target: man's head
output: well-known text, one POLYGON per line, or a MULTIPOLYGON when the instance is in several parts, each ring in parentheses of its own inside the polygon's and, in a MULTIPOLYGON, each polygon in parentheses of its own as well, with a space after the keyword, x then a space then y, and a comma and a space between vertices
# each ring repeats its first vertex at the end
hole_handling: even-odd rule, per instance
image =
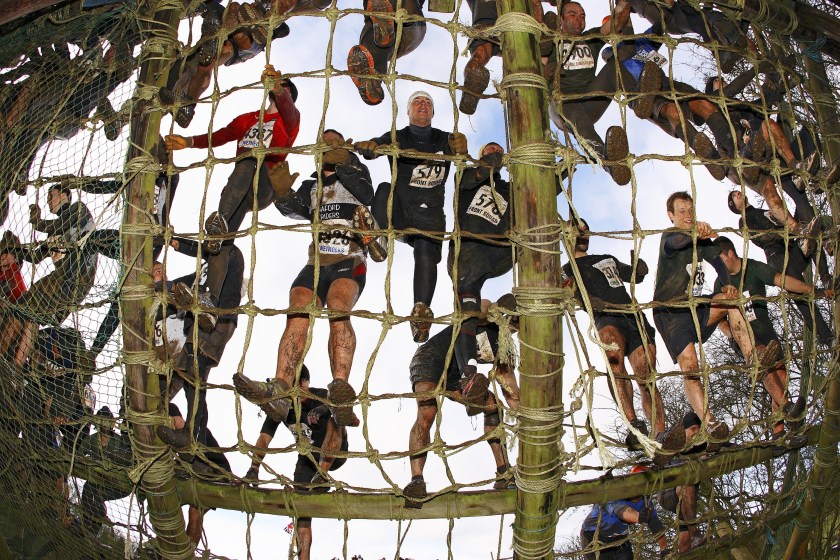
POLYGON ((157 283, 162 282, 163 278, 163 266, 161 262, 157 261, 153 264, 152 271, 153 282, 157 283))
POLYGON ((576 252, 587 252, 589 247, 589 232, 590 230, 587 222, 581 218, 577 218, 577 228, 579 232, 575 240, 575 246, 574 248, 576 252))
POLYGON ((720 236, 713 242, 721 251, 720 257, 726 267, 730 273, 735 273, 739 271, 741 267, 741 259, 738 255, 735 247, 731 240, 724 236, 720 236))
POLYGON ((434 115, 434 103, 431 95, 424 91, 416 91, 408 98, 407 111, 409 118, 409 123, 416 126, 429 126, 434 115))
POLYGON ((300 387, 308 391, 310 384, 310 372, 306 365, 304 364, 301 369, 299 379, 300 387))
POLYGON ((719 76, 714 75, 708 77, 706 82, 705 91, 706 94, 709 95, 718 90, 726 84, 719 76))
POLYGON ((731 212, 740 215, 744 208, 749 206, 749 202, 743 194, 737 190, 729 192, 727 199, 727 205, 731 212))
POLYGON ((480 158, 493 153, 497 153, 504 154, 504 148, 496 142, 490 142, 482 146, 480 150, 479 157, 480 158))
POLYGON ((94 417, 93 422, 94 426, 99 433, 108 433, 112 432, 115 424, 115 419, 109 407, 107 406, 102 406, 97 412, 94 417))
POLYGON ((72 200, 72 193, 69 186, 58 184, 52 186, 48 192, 48 205, 50 212, 55 213, 66 204, 70 204, 72 200))
POLYGON ((334 129, 325 129, 322 136, 324 142, 329 143, 330 140, 337 140, 344 143, 345 139, 341 133, 334 129))
MULTIPOLYGON (((297 100, 298 96, 298 91, 295 85, 289 78, 283 77, 281 80, 280 84, 283 89, 288 92, 294 104, 297 100)), ((269 101, 276 106, 278 101, 275 96, 273 92, 269 92, 269 101)))
POLYGON ((168 406, 168 416, 171 418, 174 429, 179 430, 184 428, 186 424, 184 417, 183 417, 179 408, 176 404, 170 402, 168 406))
POLYGON ((0 269, 7 269, 18 263, 18 259, 16 253, 12 250, 19 245, 19 239, 11 231, 5 231, 0 241, 0 269))
POLYGON ((582 6, 577 2, 572 1, 563 3, 560 9, 560 31, 575 35, 581 35, 585 29, 586 24, 585 15, 585 11, 582 6))
POLYGON ((700 431, 701 421, 698 415, 695 412, 691 411, 685 414, 682 422, 686 437, 686 441, 687 441, 696 436, 700 431))
POLYGON ((668 216, 675 227, 682 229, 691 229, 694 222, 694 209, 693 200, 690 194, 684 191, 679 191, 670 195, 667 200, 666 205, 668 216))

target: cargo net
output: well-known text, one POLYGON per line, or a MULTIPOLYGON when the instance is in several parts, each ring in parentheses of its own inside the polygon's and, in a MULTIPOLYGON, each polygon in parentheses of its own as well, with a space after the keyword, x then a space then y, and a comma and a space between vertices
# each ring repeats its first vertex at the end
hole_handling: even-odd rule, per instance
MULTIPOLYGON (((807 70, 821 66, 825 40, 802 44, 726 12, 637 1, 628 24, 622 5, 587 6, 590 23, 612 14, 585 42, 549 5, 499 17, 491 4, 421 7, 371 0, 361 7, 314 1, 157 3, 183 12, 176 43, 140 33, 155 6, 87 0, 9 30, 2 55, 3 277, 3 537, 14 557, 84 558, 94 549, 101 557, 192 557, 185 539, 157 543, 142 476, 175 475, 189 539, 209 558, 307 557, 408 557, 577 557, 632 549, 641 557, 741 553, 782 555, 815 461, 813 447, 836 361, 832 323, 836 231, 827 199, 839 178, 817 123, 825 106, 835 109, 833 66, 820 90, 807 70), (126 409, 117 296, 124 290, 120 235, 129 184, 150 169, 156 177, 148 232, 157 263, 144 269, 156 282, 150 371, 161 375, 157 466, 135 459, 140 442, 129 421, 149 420, 126 409), (540 553, 513 538, 513 491, 535 492, 628 474, 628 482, 683 463, 702 476, 699 485, 649 484, 642 497, 601 504, 596 489, 558 514, 555 534, 540 553), (519 408, 518 378, 547 372, 517 372, 518 316, 562 316, 566 326, 551 352, 565 352, 563 413, 519 408), (510 228, 511 216, 524 217, 508 185, 508 164, 545 165, 555 167, 559 218, 549 229, 510 228), (507 112, 513 87, 545 88, 553 123, 545 145, 511 149, 508 134, 522 115, 507 112), (520 419, 563 422, 547 477, 516 470, 520 419), (519 287, 515 265, 521 250, 553 253, 565 264, 564 284, 544 292, 519 287), (499 48, 504 31, 529 32, 538 39, 544 74, 504 75, 499 48), (129 121, 164 111, 159 139, 127 162, 129 121), (174 54, 169 75, 154 87, 136 82, 142 53, 151 61, 174 54), (713 301, 715 273, 738 264, 753 273, 713 301), (322 509, 324 520, 295 515, 295 503, 322 509), (697 339, 693 360, 678 346, 697 339), (769 284, 764 293, 747 290, 748 282, 769 284), (663 234, 677 234, 660 258, 663 234), (430 121, 442 134, 420 131, 430 121), (710 328, 709 315, 729 326, 710 328)), ((811 548, 815 557, 827 557, 838 543, 837 477, 820 487, 826 507, 811 548)))

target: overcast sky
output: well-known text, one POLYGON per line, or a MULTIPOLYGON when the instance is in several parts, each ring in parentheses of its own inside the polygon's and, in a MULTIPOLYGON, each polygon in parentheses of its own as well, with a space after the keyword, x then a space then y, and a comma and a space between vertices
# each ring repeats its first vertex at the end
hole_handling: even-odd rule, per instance
MULTIPOLYGON (((446 87, 453 81, 462 82, 466 38, 459 37, 455 46, 448 31, 430 23, 424 44, 398 62, 395 95, 374 108, 363 104, 348 76, 321 77, 327 65, 346 70, 346 53, 357 41, 363 17, 350 13, 337 21, 332 38, 327 18, 299 16, 290 20, 291 35, 273 42, 267 59, 281 72, 295 74, 301 122, 297 148, 316 143, 319 127, 338 129, 347 137, 362 141, 389 131, 395 114, 397 129, 407 125, 406 100, 417 88, 430 92, 436 104, 433 126, 448 131, 456 128, 468 136, 471 156, 488 140, 507 145, 500 101, 483 100, 473 118, 457 114, 458 94, 446 87)), ((660 230, 669 227, 664 201, 672 191, 696 189, 698 218, 710 222, 714 228, 737 227, 737 218, 727 211, 724 198, 732 185, 715 182, 702 166, 686 168, 681 162, 656 160, 655 156, 684 155, 684 145, 614 104, 596 127, 603 136, 608 126, 626 121, 631 152, 645 159, 635 165, 633 185, 617 186, 600 167, 579 165, 568 195, 558 197, 558 213, 566 218, 570 201, 594 232, 627 232, 637 226, 642 233, 634 243, 628 233, 592 238, 590 253, 610 253, 627 263, 633 247, 651 268, 650 276, 634 290, 639 302, 651 301, 660 230)), ((347 523, 346 543, 344 522, 315 519, 313 558, 361 554, 367 559, 393 556, 401 541, 400 556, 415 558, 483 558, 510 555, 512 515, 502 522, 497 518, 456 520, 451 537, 451 551, 447 551, 448 521, 421 521, 399 527, 396 522, 354 520, 347 523)), ((370 396, 411 392, 407 366, 417 346, 412 342, 408 323, 384 329, 377 321, 353 318, 358 343, 350 382, 359 391, 364 383, 370 396), (383 333, 384 339, 378 354, 372 355, 383 333)), ((237 242, 246 259, 246 275, 252 279, 254 304, 265 311, 287 308, 289 286, 306 262, 310 233, 272 230, 237 242)), ((256 380, 274 376, 277 344, 285 324, 284 315, 243 317, 220 365, 211 372, 210 383, 229 384, 233 373, 240 370, 256 380)), ((161 132, 193 135, 221 128, 239 114, 258 109, 264 95, 259 78, 266 60, 266 54, 241 65, 220 69, 218 91, 253 85, 222 98, 211 120, 211 104, 201 103, 191 126, 184 131, 165 116, 161 132)), ((405 452, 416 409, 413 398, 378 399, 366 410, 356 407, 364 426, 349 430, 351 452, 365 452, 364 432, 378 453, 405 452)), ((368 262, 367 285, 355 309, 379 313, 387 312, 387 297, 396 315, 408 315, 411 311, 413 262, 410 248, 397 242, 390 274, 385 263, 368 262)), ((232 164, 214 166, 207 184, 204 168, 183 173, 172 211, 172 223, 176 233, 196 233, 202 201, 207 215, 215 209, 232 164)), ((332 474, 341 481, 360 488, 401 488, 411 479, 408 459, 354 459, 332 474)), ((246 516, 238 512, 217 510, 206 515, 205 529, 212 553, 232 558, 246 558, 246 516)), ((579 311, 577 318, 586 344, 584 353, 564 320, 564 403, 568 406, 573 397, 568 394, 581 372, 592 365, 603 371, 604 357, 588 338, 589 318, 579 311)), ((250 555, 256 559, 284 557, 291 538, 282 530, 291 519, 257 514, 251 526, 250 555)), ((494 464, 488 447, 483 443, 446 458, 457 483, 473 483, 494 476, 494 464)), ((237 444, 237 421, 232 390, 209 391, 210 427, 223 447, 237 444)), ((468 418, 462 406, 446 402, 439 437, 449 445, 476 438, 482 433, 481 417, 468 418)), ((119 172, 123 163, 110 147, 108 159, 49 156, 43 174, 119 172)), ((305 362, 312 373, 312 387, 325 387, 331 378, 326 349, 328 329, 326 320, 317 320, 305 362)), ((682 48, 672 68, 673 75, 698 87, 705 79, 693 70, 706 53, 682 48)), ((614 407, 603 378, 594 384, 595 424, 606 430, 615 423, 614 407)), ((453 294, 443 257, 432 307, 438 318, 453 312, 453 294)), ((241 435, 247 443, 255 443, 263 419, 257 407, 242 399, 241 435)), ((441 457, 430 454, 424 474, 431 492, 449 485, 441 457)), ((45 201, 31 190, 27 197, 13 197, 12 228, 24 235, 31 235, 24 221, 25 204, 45 201)), ((102 197, 84 197, 96 214, 99 225, 117 226, 120 207, 108 206, 102 197)), ((98 379, 99 403, 118 407, 117 373, 98 379)), ((166 265, 170 280, 195 269, 194 261, 170 251, 166 265)), ((558 529, 558 542, 578 532, 583 509, 562 515, 558 529)), ((511 290, 511 274, 487 283, 481 296, 493 300, 511 290)), ((291 155, 288 160, 293 171, 305 178, 315 170, 312 155, 291 155)), ((275 471, 292 476, 296 454, 272 455, 266 460, 275 471)), ((385 157, 367 163, 375 184, 390 180, 390 168, 385 157)), ((599 24, 608 9, 607 1, 586 2, 589 28, 599 24)), ((259 223, 280 226, 295 224, 271 206, 259 214, 259 223)), ((175 155, 175 165, 186 166, 207 157, 206 150, 184 150, 175 155)), ((235 474, 244 475, 251 461, 246 455, 228 453, 235 474)), ((118 274, 116 264, 102 257, 99 272, 104 285, 118 274)), ((676 370, 659 338, 658 372, 676 370)), ((452 228, 453 171, 447 185, 447 226, 452 228)), ((272 446, 288 446, 292 441, 290 433, 281 427, 272 446)), ((65 145, 82 154, 89 131, 65 145)), ((501 58, 494 58, 489 66, 493 80, 501 80, 501 58)), ((216 157, 234 157, 235 142, 216 149, 216 157)), ((112 95, 116 107, 132 93, 125 86, 112 95)), ((467 24, 472 18, 465 4, 458 19, 467 24)), ((359 9, 359 3, 341 0, 337 7, 359 9)), ((574 452, 574 441, 567 430, 565 451, 574 452)), ((599 466, 597 455, 582 458, 585 465, 599 466)), ((592 476, 589 472, 567 473, 567 480, 592 476)), ((127 504, 110 503, 112 517, 127 504)), ((182 24, 182 41, 187 39, 188 25, 182 24)), ((637 31, 648 27, 634 17, 637 31)), ((186 402, 181 394, 176 402, 185 410, 186 402)), ((86 327, 88 343, 96 328, 86 327)), ((125 145, 127 128, 116 145, 125 145)), ((428 13, 430 17, 448 18, 452 15, 428 13)), ((584 416, 579 412, 574 421, 581 426, 584 416)), ((101 132, 96 132, 96 145, 102 145, 101 132)), ((764 259, 757 250, 749 256, 764 259)))

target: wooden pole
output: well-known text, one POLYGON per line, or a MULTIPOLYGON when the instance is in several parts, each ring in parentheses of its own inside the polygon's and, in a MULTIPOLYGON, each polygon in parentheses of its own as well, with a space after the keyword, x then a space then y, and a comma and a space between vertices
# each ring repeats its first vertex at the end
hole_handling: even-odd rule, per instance
POLYGON ((512 187, 513 217, 513 235, 520 250, 518 260, 518 285, 514 290, 523 313, 520 320, 521 355, 520 360, 519 456, 517 462, 517 493, 513 542, 514 556, 523 559, 553 558, 558 502, 557 490, 562 476, 560 465, 562 425, 562 368, 561 286, 554 150, 549 138, 548 104, 537 37, 520 14, 531 15, 531 3, 526 0, 500 0, 499 26, 506 27, 506 22, 514 23, 502 35, 502 50, 504 74, 503 91, 511 149, 508 164, 512 187))
POLYGON ((24 17, 49 8, 56 8, 68 4, 73 0, 3 0, 0 4, 0 25, 4 25, 16 19, 24 17))
POLYGON ((143 474, 139 484, 147 495, 150 521, 157 537, 156 542, 159 550, 166 559, 192 558, 194 554, 191 543, 186 535, 180 502, 175 488, 172 456, 156 437, 155 426, 163 423, 166 417, 161 407, 158 373, 147 366, 154 360, 153 339, 153 316, 150 312, 154 301, 154 287, 151 275, 152 262, 153 212, 154 187, 159 168, 155 159, 162 114, 160 110, 151 110, 151 101, 142 94, 155 91, 165 83, 176 45, 180 11, 172 8, 160 9, 157 0, 150 0, 139 8, 146 24, 138 87, 133 103, 128 161, 127 165, 141 169, 129 185, 121 237, 122 261, 125 268, 125 283, 120 295, 123 334, 126 394, 128 403, 127 418, 131 424, 133 454, 136 465, 141 466, 143 474))
MULTIPOLYGON (((837 445, 840 440, 840 366, 835 345, 827 376, 828 388, 824 403, 824 414, 821 432, 812 469, 806 485, 807 491, 784 556, 785 560, 804 558, 811 534, 822 512, 826 489, 832 478, 833 472, 837 465, 837 445)), ((827 162, 840 163, 840 129, 835 94, 828 79, 824 64, 805 57, 805 65, 807 72, 808 89, 813 101, 813 108, 817 118, 818 129, 822 136, 827 162)), ((836 224, 840 218, 840 211, 836 191, 829 195, 832 215, 836 224)), ((835 300, 833 308, 836 339, 839 311, 835 300)))

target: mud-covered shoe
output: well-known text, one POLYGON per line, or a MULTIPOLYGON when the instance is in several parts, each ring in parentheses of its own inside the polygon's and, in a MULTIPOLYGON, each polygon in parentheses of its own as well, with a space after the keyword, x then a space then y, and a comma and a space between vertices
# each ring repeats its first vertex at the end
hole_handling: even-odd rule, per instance
POLYGON ((797 242, 806 259, 811 257, 815 252, 817 245, 815 238, 821 230, 822 225, 821 220, 821 216, 816 216, 808 223, 801 222, 792 229, 791 233, 799 238, 797 242))
POLYGON ((284 380, 275 378, 262 382, 252 380, 240 372, 233 375, 233 384, 237 392, 248 401, 258 405, 273 422, 285 422, 292 403, 284 396, 289 390, 289 386, 284 380))
POLYGON ((100 103, 97 108, 95 115, 103 124, 103 129, 106 139, 113 142, 117 139, 122 128, 122 123, 119 115, 114 109, 109 100, 105 98, 100 103))
POLYGON ((800 396, 793 400, 789 400, 782 408, 784 419, 786 426, 789 431, 796 431, 801 429, 804 424, 804 415, 807 403, 805 398, 800 396))
POLYGON ((514 474, 512 470, 507 470, 506 472, 501 474, 497 474, 497 478, 498 477, 493 486, 493 490, 501 490, 516 489, 516 479, 514 474))
POLYGON ((249 482, 259 482, 259 467, 251 466, 242 479, 249 482))
POLYGON ((757 364, 762 373, 767 370, 774 368, 781 358, 782 353, 779 341, 774 339, 768 342, 762 349, 757 352, 757 364))
POLYGON ((200 46, 197 53, 197 61, 200 66, 206 67, 212 64, 218 53, 219 41, 217 35, 222 26, 222 19, 224 8, 220 4, 213 2, 207 2, 203 4, 200 46))
POLYGON ((165 444, 170 446, 174 451, 184 451, 189 449, 191 445, 191 436, 190 431, 186 428, 176 430, 166 426, 158 426, 156 430, 158 436, 165 444))
POLYGON ((328 493, 331 488, 331 484, 324 475, 320 473, 316 473, 312 478, 310 482, 308 489, 311 493, 320 494, 328 493))
POLYGON ((175 114, 174 120, 181 128, 187 128, 193 119, 195 114, 195 103, 188 103, 187 105, 183 105, 178 108, 175 114))
MULTIPOLYGON (((629 431, 625 439, 625 444, 630 451, 639 451, 642 449, 638 436, 631 431, 629 431)), ((630 421, 631 425, 644 435, 648 435, 648 429, 646 423, 640 419, 636 418, 630 421)))
POLYGON ((475 112, 480 99, 479 97, 486 89, 489 84, 490 78, 490 73, 487 67, 466 65, 464 72, 464 84, 461 99, 459 105, 460 112, 472 116, 475 112))
MULTIPOLYGON (((384 262, 387 258, 387 252, 383 247, 382 242, 380 237, 370 234, 364 234, 360 233, 359 236, 362 245, 367 248, 369 254, 374 262, 384 262)), ((378 229, 378 226, 368 207, 360 205, 356 207, 353 218, 353 227, 361 232, 366 231, 372 231, 378 229)))
POLYGON ((655 451, 653 461, 659 466, 663 466, 667 464, 675 454, 681 450, 686 445, 685 432, 682 423, 676 423, 667 430, 658 434, 655 439, 661 444, 661 449, 655 451))
POLYGON ((633 109, 637 118, 644 120, 650 118, 653 112, 655 99, 656 97, 655 92, 659 92, 662 87, 662 72, 657 64, 649 61, 645 63, 639 79, 639 87, 640 95, 635 104, 633 109))
POLYGON ((212 255, 216 255, 220 252, 223 240, 218 237, 228 234, 228 225, 225 218, 218 212, 214 212, 206 219, 204 227, 205 234, 215 238, 206 240, 204 247, 207 252, 212 255))
POLYGON ((730 431, 727 425, 721 421, 713 419, 707 423, 706 429, 708 438, 707 448, 706 451, 710 453, 716 452, 721 448, 722 444, 728 441, 730 431))
POLYGON ((693 135, 691 146, 695 154, 714 178, 719 181, 723 180, 726 176, 726 168, 715 161, 719 159, 719 155, 715 149, 711 141, 705 133, 698 132, 693 135))
POLYGON ((370 18, 372 23, 374 34, 374 42, 378 47, 385 48, 391 46, 395 38, 395 23, 393 18, 378 14, 388 14, 393 16, 394 10, 390 0, 368 0, 366 4, 367 11, 371 13, 370 18))
POLYGON ((840 164, 836 163, 822 170, 813 178, 812 183, 816 192, 818 193, 822 193, 829 189, 839 181, 840 181, 840 164))
POLYGON ((431 326, 431 319, 435 318, 432 311, 424 302, 416 302, 412 310, 410 323, 413 341, 417 343, 423 343, 427 341, 429 337, 429 333, 431 326))
POLYGON ((357 419, 353 411, 353 404, 356 399, 356 393, 352 386, 346 381, 342 379, 335 379, 326 386, 329 392, 328 398, 331 403, 330 408, 333 418, 338 426, 353 426, 357 419))
POLYGON ((616 163, 625 159, 629 154, 629 146, 627 136, 623 128, 617 126, 613 126, 608 129, 606 136, 604 159, 604 167, 618 185, 627 185, 631 180, 631 170, 625 163, 616 163))
POLYGON ((425 482, 422 476, 414 476, 407 486, 403 489, 402 493, 405 500, 405 506, 408 507, 418 509, 422 508, 423 504, 422 500, 426 498, 428 495, 425 482))
POLYGON ((347 58, 348 71, 351 75, 352 80, 364 102, 369 105, 377 105, 383 101, 384 97, 384 91, 380 80, 374 77, 375 71, 373 58, 368 49, 361 45, 356 45, 351 48, 347 58))
POLYGON ((467 411, 468 415, 473 416, 483 412, 485 403, 486 394, 489 388, 489 380, 484 374, 476 372, 476 367, 472 365, 467 365, 460 378, 459 384, 461 396, 464 402, 467 406, 467 411))
POLYGON ((202 310, 198 312, 197 322, 200 330, 206 333, 210 333, 214 330, 217 323, 217 318, 215 314, 209 311, 204 311, 205 309, 214 308, 217 306, 212 295, 208 292, 203 292, 198 295, 197 301, 198 305, 202 310))
POLYGON ((254 41, 262 45, 266 45, 268 41, 268 37, 265 25, 256 22, 267 19, 267 12, 259 4, 247 2, 243 2, 239 7, 237 14, 238 22, 242 25, 242 29, 251 36, 254 41))
POLYGON ((188 309, 192 307, 193 301, 193 293, 189 286, 182 282, 178 282, 173 286, 172 293, 173 299, 176 305, 180 309, 188 309))

